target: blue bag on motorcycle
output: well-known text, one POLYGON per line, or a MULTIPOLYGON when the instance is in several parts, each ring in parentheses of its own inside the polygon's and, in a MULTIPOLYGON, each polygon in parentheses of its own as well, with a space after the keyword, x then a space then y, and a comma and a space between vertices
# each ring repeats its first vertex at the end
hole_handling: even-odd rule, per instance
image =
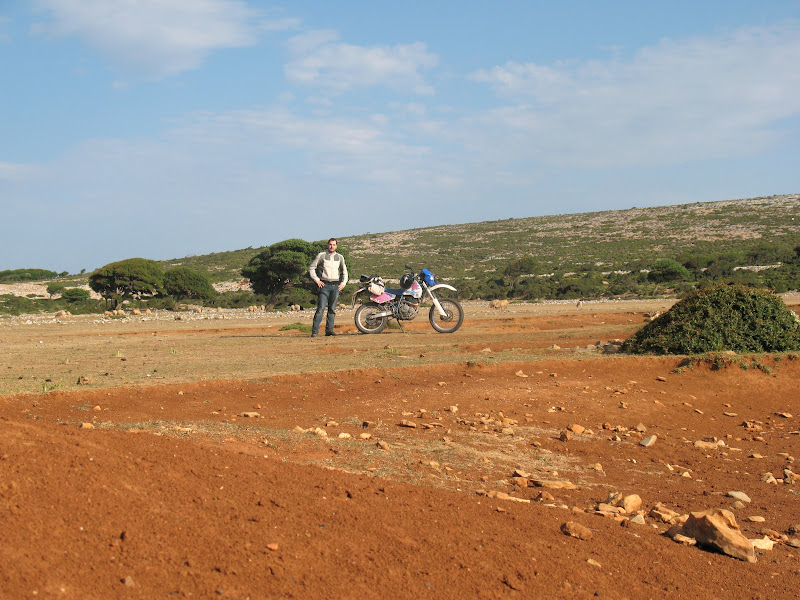
POLYGON ((424 280, 427 285, 431 286, 435 285, 435 278, 432 272, 427 269, 422 269, 421 273, 422 272, 424 280))

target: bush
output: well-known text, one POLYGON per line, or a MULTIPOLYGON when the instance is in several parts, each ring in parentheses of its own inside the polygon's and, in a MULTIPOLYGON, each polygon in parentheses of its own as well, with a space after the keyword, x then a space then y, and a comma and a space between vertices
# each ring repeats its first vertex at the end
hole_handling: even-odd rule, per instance
POLYGON ((187 267, 181 266, 166 271, 163 282, 166 293, 178 299, 194 299, 210 301, 216 296, 216 292, 211 283, 206 275, 187 267))
POLYGON ((637 354, 696 354, 729 350, 737 352, 777 352, 800 350, 800 319, 786 307, 782 300, 768 291, 737 285, 721 285, 696 290, 665 313, 644 327, 622 345, 621 351, 637 354))
POLYGON ((672 259, 658 259, 652 266, 648 275, 649 280, 657 283, 683 281, 690 279, 691 276, 688 270, 680 263, 672 259))
POLYGON ((90 293, 88 290, 80 288, 70 288, 62 290, 61 294, 61 299, 68 303, 78 303, 87 301, 90 297, 90 293))

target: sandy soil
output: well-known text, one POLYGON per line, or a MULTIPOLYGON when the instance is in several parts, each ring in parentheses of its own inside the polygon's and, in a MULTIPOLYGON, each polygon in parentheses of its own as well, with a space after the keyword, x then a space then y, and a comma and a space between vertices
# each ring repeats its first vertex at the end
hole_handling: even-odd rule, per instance
MULTIPOLYGON (((543 594, 558 598, 797 598, 800 581, 800 549, 791 546, 800 528, 799 488, 783 470, 800 471, 800 356, 738 357, 724 369, 703 362, 687 365, 680 357, 648 358, 566 353, 542 360, 496 362, 473 359, 450 363, 346 369, 248 379, 186 381, 167 385, 128 386, 0 397, 0 598, 529 598, 543 594), (674 542, 663 534, 669 526, 648 515, 658 501, 679 513, 733 505, 728 491, 744 491, 753 502, 732 511, 748 538, 772 537, 778 541, 753 564, 674 542), (645 524, 629 522, 631 515, 601 516, 595 509, 614 492, 640 495, 645 524), (571 520, 591 529, 591 540, 564 536, 560 527, 571 520), (648 448, 639 443, 655 433, 657 442, 648 448), (574 489, 551 487, 554 482, 570 482, 574 489), (771 472, 778 482, 762 481, 771 472)), ((344 321, 338 338, 299 342, 322 361, 348 354, 352 344, 394 339, 403 334, 355 335, 344 321)), ((493 318, 492 348, 501 347, 503 334, 535 326, 527 316, 511 313, 493 318)), ((420 332, 414 344, 445 339, 479 354, 487 341, 470 334, 470 321, 452 337, 420 332)), ((563 344, 562 331, 584 317, 565 313, 546 330, 536 327, 538 346, 563 344)))

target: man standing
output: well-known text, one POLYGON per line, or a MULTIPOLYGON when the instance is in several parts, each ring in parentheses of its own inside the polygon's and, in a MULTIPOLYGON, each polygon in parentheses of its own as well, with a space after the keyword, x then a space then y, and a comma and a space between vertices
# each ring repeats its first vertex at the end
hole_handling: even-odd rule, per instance
POLYGON ((344 288, 348 281, 348 273, 343 256, 336 251, 338 244, 336 238, 331 238, 327 244, 327 251, 319 253, 312 262, 309 268, 309 275, 316 284, 318 289, 317 308, 313 319, 312 330, 312 337, 318 336, 324 310, 327 306, 325 334, 329 336, 334 336, 334 324, 336 309, 339 293, 344 288))

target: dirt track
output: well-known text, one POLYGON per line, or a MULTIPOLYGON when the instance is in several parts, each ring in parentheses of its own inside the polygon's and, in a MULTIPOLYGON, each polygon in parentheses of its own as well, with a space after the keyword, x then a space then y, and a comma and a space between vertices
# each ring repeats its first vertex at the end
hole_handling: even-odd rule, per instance
POLYGON ((746 491, 753 503, 733 512, 748 538, 764 537, 764 529, 796 539, 792 526, 800 524, 798 484, 762 482, 767 471, 780 480, 800 455, 800 356, 755 357, 715 371, 707 363, 681 369, 681 358, 640 358, 553 351, 518 361, 491 360, 506 344, 522 353, 526 330, 535 338, 535 350, 584 340, 575 331, 587 317, 564 310, 554 327, 521 312, 475 318, 450 337, 415 328, 410 335, 354 336, 343 319, 340 337, 314 341, 289 335, 279 340, 287 353, 296 344, 322 361, 335 360, 337 370, 237 379, 67 391, 0 397, 0 590, 1 598, 529 598, 540 594, 568 598, 796 598, 800 580, 800 550, 782 541, 752 564, 675 542, 662 534, 668 527, 647 515, 657 501, 680 513, 732 505, 727 491, 746 491), (384 351, 386 367, 340 368, 362 343, 394 347, 401 356, 444 340, 456 347, 451 363, 423 365, 384 351), (595 507, 613 492, 641 495, 646 524, 595 514, 595 507), (571 482, 575 490, 515 486, 515 469, 527 473, 529 480, 571 482), (559 529, 568 520, 591 528, 590 541, 566 537, 559 529), (589 429, 562 442, 562 432, 573 424, 589 429), (695 441, 722 441, 716 449, 695 447, 695 441), (647 449, 638 443, 653 433, 659 439, 647 449), (491 497, 499 491, 526 502, 491 497))

